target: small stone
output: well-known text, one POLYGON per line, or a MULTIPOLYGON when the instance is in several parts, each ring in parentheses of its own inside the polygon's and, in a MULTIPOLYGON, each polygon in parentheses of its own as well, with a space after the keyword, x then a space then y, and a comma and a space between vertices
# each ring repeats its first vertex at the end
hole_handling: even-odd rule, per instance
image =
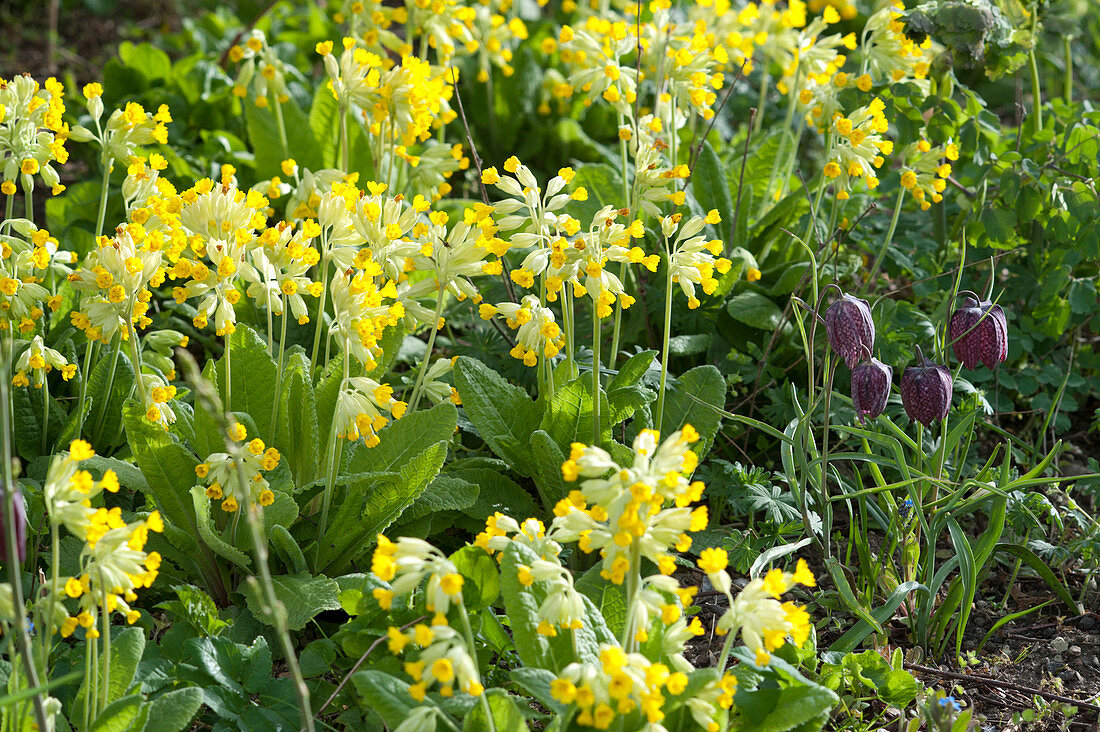
POLYGON ((1068 649, 1069 645, 1065 638, 1059 636, 1052 640, 1050 645, 1052 652, 1059 654, 1064 653, 1068 649))
POLYGON ((1047 660, 1046 665, 1048 671, 1053 672, 1057 671, 1065 665, 1061 656, 1055 656, 1047 660))
POLYGON ((1078 622, 1078 626, 1081 630, 1088 631, 1092 629, 1095 625, 1096 621, 1093 617, 1089 616, 1085 616, 1078 622))
POLYGON ((1081 647, 1077 645, 1070 645, 1069 648, 1069 652, 1073 654, 1080 654, 1082 651, 1081 647))

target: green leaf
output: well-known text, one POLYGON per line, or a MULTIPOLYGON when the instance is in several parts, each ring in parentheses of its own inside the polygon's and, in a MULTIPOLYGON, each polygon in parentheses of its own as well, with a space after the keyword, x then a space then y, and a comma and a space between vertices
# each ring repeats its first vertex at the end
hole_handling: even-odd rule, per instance
POLYGON ((782 320, 782 311, 774 301, 761 293, 749 290, 739 293, 727 301, 726 310, 732 318, 751 327, 762 330, 774 330, 779 327, 782 320))
MULTIPOLYGON (((124 732, 130 729, 142 715, 144 702, 140 695, 131 695, 116 701, 108 706, 99 713, 89 728, 89 732, 124 732)), ((143 729, 145 724, 137 725, 137 729, 143 729)))
MULTIPOLYGON (((557 390, 544 411, 539 429, 549 434, 564 451, 583 435, 590 441, 593 421, 592 407, 593 403, 591 378, 583 376, 573 380, 557 390)), ((612 441, 611 426, 611 412, 606 395, 601 388, 600 397, 600 444, 612 441)))
POLYGON ((734 702, 740 713, 739 720, 742 729, 758 732, 784 732, 795 729, 820 729, 838 698, 834 692, 807 679, 795 668, 781 658, 774 655, 766 668, 756 666, 752 652, 740 645, 731 654, 742 661, 737 667, 739 676, 764 672, 769 683, 753 684, 739 683, 734 702))
POLYGON ((542 430, 537 430, 531 435, 530 445, 532 454, 536 462, 537 468, 534 480, 544 508, 549 509, 568 494, 569 489, 564 480, 561 471, 561 466, 565 461, 566 455, 556 441, 546 432, 542 430))
MULTIPOLYGON (((871 612, 872 618, 879 623, 885 622, 891 618, 897 608, 911 592, 918 591, 928 593, 926 586, 915 581, 907 581, 896 588, 882 605, 871 612)), ((855 649, 861 641, 875 630, 865 620, 860 620, 831 645, 829 651, 848 653, 855 649)))
POLYGON ((359 443, 347 464, 347 471, 353 473, 399 471, 428 446, 440 443, 449 443, 457 423, 457 409, 451 402, 442 402, 429 410, 411 413, 389 423, 378 433, 379 445, 368 448, 359 443))
POLYGON ((93 397, 93 402, 87 419, 84 426, 84 434, 90 437, 91 443, 97 452, 110 453, 121 434, 123 405, 134 386, 134 372, 130 361, 124 353, 119 353, 112 372, 113 357, 103 356, 92 370, 89 380, 87 393, 93 397))
POLYGON ((339 144, 339 103, 327 84, 318 84, 313 99, 308 120, 308 125, 313 137, 318 143, 319 160, 321 168, 334 168, 337 164, 336 158, 339 144))
MULTIPOLYGON (((624 421, 656 398, 656 393, 641 384, 641 380, 652 365, 657 352, 652 350, 647 350, 631 356, 620 368, 617 374, 612 378, 607 387, 607 398, 609 409, 609 421, 612 426, 617 425, 624 421)), ((694 336, 682 336, 679 338, 690 338, 694 336)))
POLYGON ((588 199, 584 201, 571 201, 567 210, 580 221, 583 227, 587 227, 598 210, 609 205, 620 208, 628 204, 623 198, 622 177, 616 169, 604 163, 586 164, 578 166, 571 186, 573 190, 582 186, 588 193, 588 199))
POLYGON ((200 535, 197 516, 193 501, 187 498, 196 482, 195 468, 200 461, 171 434, 146 420, 144 408, 135 400, 129 400, 123 409, 128 443, 145 479, 149 494, 165 521, 185 531, 195 542, 197 549, 200 535))
POLYGON ((259 433, 255 435, 250 434, 248 438, 261 437, 269 446, 276 443, 272 420, 272 405, 281 395, 275 393, 277 366, 271 357, 264 341, 253 329, 243 324, 239 324, 229 338, 229 369, 232 389, 227 393, 226 367, 227 361, 225 355, 218 363, 217 370, 219 395, 227 411, 243 412, 251 416, 259 433))
POLYGON ((420 703, 413 700, 408 691, 409 684, 391 675, 378 670, 364 670, 352 675, 352 682, 368 708, 376 712, 391 729, 396 728, 420 703))
POLYGON ((498 511, 523 519, 536 513, 536 506, 530 495, 514 481, 499 471, 491 468, 463 466, 454 467, 448 465, 447 475, 453 475, 478 486, 479 492, 477 500, 468 508, 463 510, 465 514, 479 521, 483 521, 489 516, 498 511))
POLYGON ((1014 556, 1030 567, 1039 575, 1070 610, 1075 614, 1080 614, 1081 609, 1071 594, 1046 563, 1027 547, 1008 543, 998 543, 994 549, 994 553, 1005 552, 1014 556))
POLYGON ((302 487, 317 477, 321 460, 321 447, 318 440, 319 430, 315 396, 309 376, 309 362, 303 351, 293 350, 284 363, 284 380, 281 403, 285 408, 285 413, 279 419, 275 445, 286 459, 294 478, 295 486, 302 487))
POLYGON ((707 364, 690 370, 678 378, 671 386, 665 398, 664 413, 660 432, 665 437, 689 423, 698 433, 701 439, 691 447, 701 461, 709 451, 721 421, 721 411, 724 407, 726 385, 720 371, 712 365, 707 364))
POLYGON ((172 69, 171 61, 167 53, 149 43, 143 43, 136 45, 128 41, 124 41, 119 45, 118 54, 124 64, 141 72, 147 80, 165 79, 169 77, 172 69))
POLYGON ((291 567, 295 573, 304 573, 308 571, 308 566, 301 548, 285 526, 281 524, 274 524, 267 528, 268 538, 273 548, 287 566, 291 567))
POLYGON ((216 554, 247 570, 251 567, 251 559, 242 551, 223 539, 214 524, 211 515, 211 499, 205 495, 205 491, 201 486, 195 485, 190 490, 191 497, 196 519, 198 533, 201 537, 204 544, 216 554))
MULTIPOLYGON (((255 152, 255 171, 258 178, 269 178, 281 174, 281 163, 284 158, 283 149, 273 103, 266 108, 259 108, 250 102, 242 102, 251 149, 255 152)), ((309 127, 309 120, 292 99, 282 105, 282 110, 287 137, 289 157, 295 159, 300 167, 315 171, 320 168, 321 150, 313 135, 303 134, 309 127)))
POLYGON ((462 400, 465 412, 491 450, 524 476, 532 476, 536 471, 527 446, 531 435, 539 426, 541 416, 539 407, 523 390, 510 384, 495 372, 479 361, 463 356, 457 360, 454 370, 454 380, 462 400))
POLYGON ((910 673, 901 668, 893 668, 876 650, 870 650, 857 654, 847 654, 843 660, 843 666, 864 684, 876 692, 879 699, 886 704, 902 709, 909 705, 918 695, 922 686, 910 673))
MULTIPOLYGON (((271 580, 276 598, 285 607, 287 627, 292 631, 302 630, 319 613, 326 610, 337 610, 341 609, 337 599, 340 589, 336 581, 322 575, 297 574, 299 575, 272 575, 271 580)), ((245 597, 249 608, 257 618, 267 621, 268 615, 265 608, 250 594, 245 597)))
POLYGON ((200 589, 192 585, 174 585, 173 589, 178 599, 161 603, 155 607, 171 612, 191 625, 200 635, 211 636, 216 636, 228 627, 229 623, 220 619, 217 607, 212 598, 200 589))
POLYGON ((493 722, 490 726, 484 704, 477 703, 466 717, 463 726, 463 732, 482 732, 483 730, 494 729, 498 732, 528 732, 524 716, 517 705, 517 700, 502 689, 494 689, 485 692, 493 722))
POLYGON ((479 486, 456 476, 441 474, 435 477, 417 501, 402 513, 401 521, 412 521, 431 514, 437 514, 444 511, 463 510, 473 506, 479 496, 480 490, 479 486))
POLYGON ((729 229, 734 210, 734 206, 728 181, 721 161, 709 142, 704 142, 692 173, 692 192, 704 211, 716 209, 723 219, 715 227, 719 239, 723 242, 729 241, 729 229))
MULTIPOLYGON (((133 682, 136 670, 145 648, 145 638, 143 629, 133 627, 123 629, 112 637, 110 660, 110 676, 107 694, 108 702, 113 702, 122 698, 133 682)), ((75 708, 82 708, 85 695, 90 691, 87 687, 88 679, 84 680, 76 697, 75 708)), ((99 664, 103 663, 105 651, 99 655, 99 664)), ((101 689, 97 687, 93 693, 101 694, 101 689)))
POLYGON ((407 507, 417 500, 438 473, 447 454, 447 442, 439 442, 423 450, 403 466, 398 473, 374 473, 360 474, 364 478, 348 484, 345 497, 323 539, 318 565, 332 574, 342 574, 353 560, 372 546, 376 535, 395 521, 407 507))
POLYGON ((451 555, 450 559, 464 579, 463 596, 467 608, 471 613, 493 605, 500 593, 500 578, 495 560, 480 547, 468 544, 451 555))
POLYGON ((568 711, 569 707, 554 698, 551 691, 551 685, 556 678, 555 674, 546 669, 526 667, 521 667, 510 670, 510 677, 514 681, 541 704, 548 709, 559 715, 563 715, 568 711))
POLYGON ((189 687, 169 692, 149 702, 149 720, 156 720, 155 724, 145 727, 150 732, 181 732, 189 727, 192 720, 198 712, 203 702, 203 691, 196 687, 189 687))

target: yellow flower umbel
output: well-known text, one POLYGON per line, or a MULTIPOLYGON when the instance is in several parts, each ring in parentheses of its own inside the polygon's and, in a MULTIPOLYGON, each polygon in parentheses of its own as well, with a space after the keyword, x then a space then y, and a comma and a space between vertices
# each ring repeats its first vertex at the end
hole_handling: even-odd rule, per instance
POLYGON ((273 93, 277 103, 282 104, 290 100, 286 80, 286 66, 267 42, 266 36, 261 30, 252 29, 242 38, 240 43, 230 48, 228 57, 232 62, 241 64, 233 88, 233 94, 242 98, 246 97, 250 87, 254 87, 254 102, 257 107, 267 107, 269 96, 273 93))
POLYGON ((279 451, 273 447, 268 448, 260 438, 247 440, 247 431, 243 424, 237 423, 230 430, 229 434, 235 441, 246 444, 239 462, 230 455, 222 452, 212 454, 195 468, 196 475, 206 486, 206 496, 213 501, 221 499, 221 508, 228 513, 236 512, 245 501, 265 507, 274 503, 275 496, 263 474, 275 470, 281 459, 279 451))
POLYGON ((362 439, 367 447, 374 447, 381 443, 377 433, 392 419, 398 419, 404 415, 407 405, 394 397, 392 387, 366 377, 350 377, 343 384, 337 398, 336 408, 333 419, 333 427, 336 431, 336 436, 351 441, 362 439))
POLYGON ((573 69, 568 79, 568 86, 585 94, 584 104, 588 105, 601 98, 610 104, 621 115, 631 118, 637 93, 637 71, 634 65, 620 62, 624 57, 634 52, 638 42, 631 25, 623 20, 611 20, 605 17, 589 16, 581 28, 574 29, 566 24, 559 34, 562 60, 573 69))
POLYGON ((395 654, 402 654, 407 647, 419 649, 417 660, 404 663, 405 672, 414 680, 408 691, 417 702, 423 701, 428 689, 438 684, 438 692, 447 698, 457 690, 479 697, 484 690, 478 670, 462 593, 464 579, 452 562, 435 547, 419 538, 400 538, 396 543, 379 534, 377 547, 372 558, 372 572, 389 586, 374 589, 373 595, 384 610, 389 610, 395 598, 422 589, 426 610, 433 615, 430 623, 419 623, 408 632, 392 626, 387 631, 389 649, 395 654), (455 631, 450 625, 447 617, 453 606, 462 617, 465 635, 455 631))
POLYGON ((898 1, 881 8, 869 17, 863 31, 864 39, 862 46, 863 68, 870 84, 912 82, 925 94, 930 90, 930 82, 927 78, 935 53, 931 36, 919 45, 907 37, 903 20, 904 6, 898 1))
POLYGON ((875 171, 884 164, 884 156, 893 152, 893 143, 883 137, 888 128, 888 122, 883 114, 884 104, 881 99, 875 98, 867 105, 847 116, 837 115, 832 121, 830 130, 834 139, 828 161, 823 168, 824 177, 835 186, 837 199, 848 199, 855 180, 863 179, 870 191, 880 183, 875 171))
POLYGON ((905 147, 899 151, 899 156, 903 162, 900 183, 919 203, 921 210, 926 210, 934 203, 940 202, 952 169, 950 161, 958 160, 958 148, 952 143, 936 146, 922 139, 905 147))
POLYGON ((85 94, 97 133, 79 124, 71 129, 71 139, 80 142, 94 141, 99 144, 108 160, 128 161, 137 155, 140 147, 154 143, 167 144, 167 124, 173 121, 168 105, 160 105, 155 113, 149 113, 138 103, 129 101, 123 109, 117 109, 112 112, 105 125, 101 125, 100 118, 104 107, 99 96, 103 90, 85 88, 85 94))
POLYGON ((562 466, 563 477, 568 483, 583 478, 579 489, 557 504, 550 535, 557 542, 576 542, 584 553, 598 551, 602 559, 601 575, 615 584, 622 584, 630 572, 637 573, 641 556, 654 562, 665 575, 672 572, 671 550, 686 551, 692 543, 686 532, 703 530, 708 522, 705 505, 691 510, 689 506, 700 498, 704 487, 702 483, 687 480, 698 464, 697 456, 688 448, 699 436, 692 427, 687 425, 661 442, 655 430, 642 430, 632 444, 633 462, 628 466, 620 466, 600 447, 574 444, 569 458, 562 466))
POLYGON ((711 210, 706 217, 693 217, 681 225, 681 214, 674 214, 661 219, 661 230, 671 255, 670 265, 672 282, 678 284, 688 299, 689 309, 697 308, 701 302, 695 297, 695 285, 699 284, 707 295, 714 293, 719 283, 714 273, 724 274, 730 271, 731 261, 720 256, 723 250, 723 241, 711 240, 699 235, 706 224, 716 224, 721 220, 717 210, 711 210))
POLYGON ((36 335, 26 347, 15 363, 16 372, 12 380, 13 386, 27 386, 29 382, 27 375, 28 370, 32 374, 34 387, 41 388, 45 382, 46 374, 55 369, 59 369, 64 380, 68 381, 76 374, 77 366, 69 363, 61 353, 44 345, 41 336, 36 335))
POLYGON ((0 78, 0 177, 3 181, 3 193, 10 195, 15 192, 15 180, 20 180, 25 192, 34 190, 34 180, 37 175, 56 194, 65 190, 52 163, 64 164, 68 159, 65 143, 69 136, 69 125, 62 120, 65 110, 63 85, 52 76, 41 86, 27 74, 9 81, 0 78))
MULTIPOLYGON (((731 606, 719 619, 715 630, 720 634, 739 633, 743 642, 755 655, 757 665, 765 665, 770 659, 770 653, 783 646, 788 637, 800 647, 808 637, 812 626, 810 617, 803 607, 791 602, 781 602, 781 596, 797 584, 812 587, 816 586, 814 577, 803 559, 798 561, 796 571, 792 573, 771 569, 764 577, 752 579, 735 598, 731 594, 731 580, 726 570, 728 559, 724 549, 705 549, 700 555, 699 568, 704 571, 716 589, 725 594, 731 606)), ((722 657, 723 661, 727 658, 733 635, 726 642, 722 657)))
POLYGON ((526 366, 536 367, 539 357, 552 358, 556 357, 564 346, 564 338, 551 310, 541 305, 537 297, 533 295, 526 295, 520 304, 505 302, 494 305, 483 303, 479 309, 480 316, 487 320, 498 314, 504 318, 509 328, 516 330, 516 344, 510 352, 513 357, 523 361, 526 366))
POLYGON ((163 252, 149 248, 150 241, 143 226, 135 224, 118 227, 115 237, 100 236, 97 242, 98 246, 85 257, 81 267, 69 278, 74 288, 84 293, 81 303, 81 311, 72 313, 72 323, 83 331, 90 340, 110 341, 117 333, 123 341, 130 339, 131 325, 142 329, 152 322, 146 315, 151 297, 149 286, 158 287, 164 280, 165 272, 162 266, 163 252))
POLYGON ((91 502, 105 490, 112 493, 119 491, 119 481, 113 470, 104 471, 101 481, 95 481, 89 471, 79 469, 79 463, 93 456, 95 451, 85 440, 76 440, 71 443, 68 453, 55 456, 51 461, 43 488, 43 496, 47 513, 52 523, 64 526, 79 539, 94 542, 89 536, 89 530, 93 525, 104 526, 107 510, 91 508, 91 502), (102 518, 92 521, 101 511, 102 518))

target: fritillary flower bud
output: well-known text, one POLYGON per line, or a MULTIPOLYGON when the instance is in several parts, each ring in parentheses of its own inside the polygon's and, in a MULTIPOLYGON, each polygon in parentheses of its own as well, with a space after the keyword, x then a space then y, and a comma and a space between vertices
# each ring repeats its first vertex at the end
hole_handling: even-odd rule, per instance
POLYGON ((1008 347, 1008 334, 1006 317, 1001 307, 989 301, 980 301, 974 297, 967 296, 963 301, 963 305, 952 314, 949 326, 949 334, 956 358, 968 369, 976 369, 980 362, 992 369, 1006 359, 1008 347))
MULTIPOLYGON (((16 489, 14 493, 13 509, 15 522, 14 528, 18 556, 21 563, 25 561, 26 555, 26 526, 27 522, 25 501, 20 491, 16 489)), ((8 528, 5 511, 0 510, 0 558, 8 562, 8 528)), ((0 489, 0 502, 5 498, 3 489, 0 489)))
POLYGON ((852 398, 857 417, 862 424, 865 417, 873 419, 883 413, 889 395, 893 368, 872 357, 869 361, 860 364, 851 371, 852 398))
POLYGON ((873 352, 875 329, 869 305, 867 301, 845 294, 827 308, 824 318, 828 339, 834 351, 843 358, 850 369, 854 368, 861 360, 873 352))
POLYGON ((946 417, 949 412, 952 398, 953 382, 949 371, 945 366, 936 364, 925 358, 918 346, 918 365, 907 367, 901 379, 901 393, 904 409, 908 416, 926 427, 946 417))

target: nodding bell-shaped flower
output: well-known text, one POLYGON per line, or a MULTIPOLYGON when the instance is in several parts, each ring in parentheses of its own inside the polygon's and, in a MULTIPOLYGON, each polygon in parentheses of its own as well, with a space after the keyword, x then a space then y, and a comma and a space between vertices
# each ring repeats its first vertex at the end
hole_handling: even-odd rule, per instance
POLYGON ((1006 317, 1001 307, 989 301, 980 301, 975 297, 967 296, 960 307, 951 316, 949 327, 949 335, 956 358, 968 369, 976 369, 981 362, 992 369, 1006 360, 1008 347, 1008 334, 1006 317))
POLYGON ((17 487, 13 494, 14 527, 8 527, 7 522, 6 511, 3 510, 4 490, 0 487, 0 558, 8 564, 8 530, 14 531, 18 557, 21 563, 26 560, 26 529, 27 521, 25 500, 17 487))
POLYGON ((893 372, 891 367, 872 357, 870 360, 860 364, 851 371, 852 398, 858 420, 862 423, 865 417, 873 419, 882 414, 889 395, 893 372))
POLYGON ((936 364, 926 358, 918 346, 917 351, 917 365, 908 367, 903 374, 900 388, 904 409, 908 416, 926 427, 946 417, 950 409, 953 389, 953 381, 950 373, 946 366, 936 364))
POLYGON ((866 301, 847 294, 844 294, 827 308, 824 318, 828 339, 833 350, 844 359, 849 369, 853 368, 867 355, 873 352, 875 329, 869 305, 866 301))

